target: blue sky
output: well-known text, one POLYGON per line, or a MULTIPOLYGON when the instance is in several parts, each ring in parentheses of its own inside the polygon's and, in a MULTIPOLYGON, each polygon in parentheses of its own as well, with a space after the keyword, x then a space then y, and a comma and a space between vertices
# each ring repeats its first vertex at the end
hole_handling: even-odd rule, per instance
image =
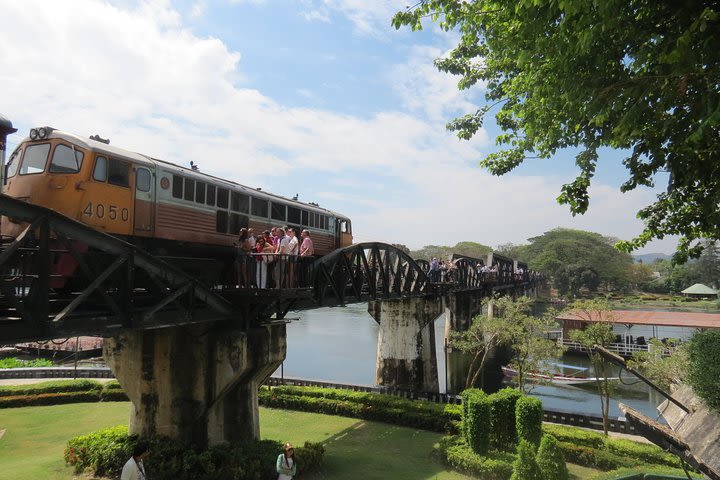
MULTIPOLYGON (((625 177, 621 152, 605 151, 599 167, 589 213, 577 218, 555 202, 561 186, 575 175, 572 152, 561 152, 553 160, 530 161, 506 177, 493 177, 476 165, 493 148, 497 129, 491 120, 472 141, 460 141, 443 128, 447 120, 483 105, 483 85, 459 93, 454 77, 436 72, 431 61, 449 51, 457 36, 428 24, 423 32, 397 31, 390 26, 391 15, 408 2, 389 0, 148 0, 144 1, 96 0, 0 0, 3 27, 0 31, 0 109, 25 135, 31 126, 49 125, 84 136, 98 133, 118 146, 184 165, 194 160, 204 171, 287 196, 295 195, 352 216, 356 241, 398 242, 416 249, 424 245, 475 241, 493 246, 508 242, 518 243, 558 226, 586 229, 626 239, 642 230, 634 212, 653 201, 656 192, 648 188, 623 195, 618 188, 625 177)), ((648 246, 644 251, 673 251, 673 238, 648 246)), ((8 139, 11 147, 21 139, 19 134, 8 139)))

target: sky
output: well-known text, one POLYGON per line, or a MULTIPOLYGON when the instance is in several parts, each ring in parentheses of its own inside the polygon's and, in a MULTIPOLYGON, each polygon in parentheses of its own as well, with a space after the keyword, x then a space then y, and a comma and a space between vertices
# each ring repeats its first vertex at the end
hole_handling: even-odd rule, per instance
MULTIPOLYGON (((0 0, 0 110, 20 131, 8 139, 10 152, 33 127, 47 125, 82 136, 97 134, 112 140, 110 144, 186 166, 193 160, 202 171, 285 196, 320 205, 351 217, 355 242, 376 241, 404 244, 411 248, 471 241, 493 246, 509 243, 521 244, 556 227, 577 228, 627 240, 643 230, 635 212, 652 202, 659 191, 647 188, 623 194, 618 189, 628 174, 621 163, 622 152, 603 151, 591 192, 589 213, 575 217, 555 200, 562 186, 577 175, 572 152, 560 152, 553 159, 528 161, 509 175, 494 177, 477 165, 484 156, 496 150, 494 138, 501 132, 491 120, 471 141, 460 140, 444 128, 447 121, 485 105, 483 85, 459 92, 456 77, 438 72, 431 62, 451 50, 459 36, 426 23, 424 31, 395 30, 390 23, 393 13, 408 6, 407 1, 375 0, 0 0)), ((676 242, 671 238, 650 244, 639 252, 672 252, 676 242)))

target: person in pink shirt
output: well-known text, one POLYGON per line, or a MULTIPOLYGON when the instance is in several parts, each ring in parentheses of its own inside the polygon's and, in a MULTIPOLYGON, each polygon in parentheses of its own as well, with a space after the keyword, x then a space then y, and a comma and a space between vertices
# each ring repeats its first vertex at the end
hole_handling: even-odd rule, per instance
POLYGON ((313 242, 311 238, 307 229, 303 229, 301 233, 302 241, 299 253, 301 257, 306 257, 314 255, 314 247, 313 242))

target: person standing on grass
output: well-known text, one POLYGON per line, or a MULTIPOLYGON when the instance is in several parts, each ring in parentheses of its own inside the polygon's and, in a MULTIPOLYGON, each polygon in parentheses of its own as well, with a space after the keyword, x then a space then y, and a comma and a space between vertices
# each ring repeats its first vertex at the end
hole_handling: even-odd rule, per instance
POLYGON ((149 454, 149 446, 146 442, 140 441, 134 447, 132 457, 127 461, 123 467, 120 479, 123 480, 147 480, 143 461, 149 454))
POLYGON ((276 470, 279 475, 277 480, 292 480, 296 473, 296 464, 294 454, 294 449, 291 443, 286 443, 284 446, 284 452, 278 456, 276 464, 276 470))

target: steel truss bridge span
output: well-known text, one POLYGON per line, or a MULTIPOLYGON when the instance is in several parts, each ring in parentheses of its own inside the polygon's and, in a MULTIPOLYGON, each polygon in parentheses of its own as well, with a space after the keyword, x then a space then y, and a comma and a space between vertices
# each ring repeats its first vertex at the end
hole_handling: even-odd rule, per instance
MULTIPOLYGON (((17 238, 3 240, 0 256, 0 344, 86 335, 109 336, 122 329, 149 329, 208 322, 226 321, 241 329, 269 322, 283 321, 288 311, 369 301, 417 297, 436 297, 458 291, 474 291, 484 296, 503 289, 532 285, 534 277, 513 278, 513 260, 492 254, 486 259, 454 258, 451 271, 442 282, 430 278, 428 261, 416 260, 392 245, 376 242, 362 243, 339 249, 314 261, 308 259, 279 258, 277 262, 293 263, 293 278, 282 288, 237 287, 235 278, 211 283, 194 275, 168 259, 159 257, 123 240, 96 230, 49 209, 0 195, 0 214, 27 226, 17 238), (57 273, 61 262, 72 263, 74 272, 70 278, 57 273), (490 275, 479 274, 478 263, 494 265, 498 273, 490 275)), ((228 268, 213 259, 194 259, 209 268, 228 268)))

